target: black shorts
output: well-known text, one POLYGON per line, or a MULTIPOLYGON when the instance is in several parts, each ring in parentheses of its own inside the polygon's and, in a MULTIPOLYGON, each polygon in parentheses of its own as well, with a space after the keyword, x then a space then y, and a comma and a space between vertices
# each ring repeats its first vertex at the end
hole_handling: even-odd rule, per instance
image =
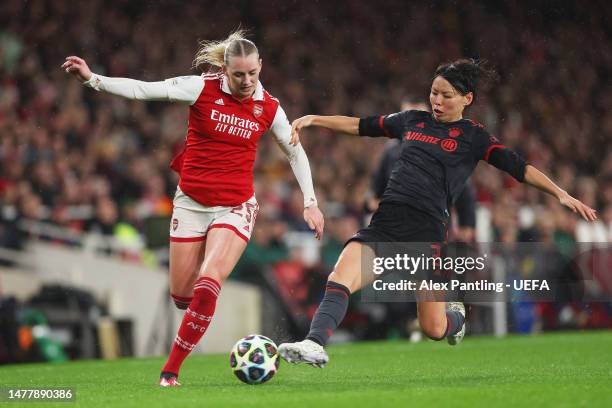
MULTIPOLYGON (((393 203, 381 203, 379 209, 375 212, 369 225, 365 228, 360 230, 348 240, 345 246, 352 241, 359 241, 371 248, 377 257, 394 258, 399 254, 414 257, 424 257, 438 258, 444 255, 447 233, 446 223, 425 212, 405 204, 393 203)), ((448 274, 435 269, 422 268, 409 277, 416 280, 427 279, 433 279, 437 281, 444 281, 448 278, 448 274)))
POLYGON ((437 243, 442 244, 447 241, 447 225, 446 223, 423 211, 405 204, 387 202, 381 204, 376 212, 374 213, 370 223, 367 227, 360 230, 346 242, 345 246, 352 241, 357 241, 366 243, 385 242, 406 242, 437 243))

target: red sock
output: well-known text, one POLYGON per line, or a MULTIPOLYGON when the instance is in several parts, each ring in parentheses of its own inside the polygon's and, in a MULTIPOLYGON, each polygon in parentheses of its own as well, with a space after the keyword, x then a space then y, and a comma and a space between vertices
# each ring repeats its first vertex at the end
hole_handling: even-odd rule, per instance
POLYGON ((171 295, 171 296, 177 308, 183 310, 187 309, 187 308, 193 299, 193 297, 183 297, 172 294, 171 295))
POLYGON ((203 277, 198 279, 194 285, 194 294, 193 299, 185 312, 182 322, 172 346, 167 362, 163 369, 163 372, 169 372, 178 375, 180 367, 187 356, 197 344, 207 329, 212 319, 214 313, 216 302, 220 289, 219 283, 213 279, 207 277, 203 277))

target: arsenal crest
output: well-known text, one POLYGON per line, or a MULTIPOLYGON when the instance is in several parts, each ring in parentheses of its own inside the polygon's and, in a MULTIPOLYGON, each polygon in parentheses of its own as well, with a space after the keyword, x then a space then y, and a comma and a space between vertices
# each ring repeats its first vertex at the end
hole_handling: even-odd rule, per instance
POLYGON ((176 231, 178 227, 178 223, 179 223, 178 219, 174 218, 172 221, 172 227, 174 231, 176 231))
POLYGON ((254 105, 253 111, 253 115, 256 117, 260 117, 263 112, 263 106, 261 105, 254 105))

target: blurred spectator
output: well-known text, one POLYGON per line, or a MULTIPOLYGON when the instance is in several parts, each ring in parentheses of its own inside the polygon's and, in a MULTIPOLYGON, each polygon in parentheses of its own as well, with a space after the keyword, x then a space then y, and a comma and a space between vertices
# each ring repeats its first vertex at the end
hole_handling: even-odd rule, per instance
MULTIPOLYGON (((376 5, 358 0, 340 11, 331 4, 301 4, 290 7, 283 2, 255 2, 229 11, 223 2, 175 6, 170 0, 152 4, 139 2, 108 4, 98 0, 75 6, 63 1, 36 0, 29 2, 6 0, 0 13, 1 30, 0 37, 0 157, 2 161, 0 187, 23 182, 17 198, 29 218, 45 219, 77 229, 86 226, 72 220, 93 217, 95 202, 106 186, 91 187, 101 178, 110 181, 110 198, 119 208, 136 203, 136 217, 140 220, 168 213, 176 180, 166 165, 185 134, 186 112, 169 104, 140 104, 104 95, 93 95, 67 78, 58 67, 64 56, 81 52, 98 72, 153 80, 188 73, 198 38, 221 38, 239 21, 254 28, 253 36, 262 46, 262 57, 268 62, 263 84, 276 84, 271 91, 283 101, 291 118, 307 113, 330 113, 359 115, 394 112, 407 91, 426 101, 432 68, 440 62, 463 56, 484 56, 498 69, 503 79, 485 93, 469 115, 485 123, 502 141, 523 153, 533 164, 553 173, 562 186, 602 212, 612 201, 612 148, 607 137, 612 129, 609 94, 604 85, 612 47, 604 18, 612 9, 608 2, 596 1, 588 8, 567 0, 551 11, 544 5, 516 2, 491 6, 471 1, 469 5, 436 4, 426 7, 393 0, 376 5), (218 25, 207 25, 205 33, 191 30, 216 12, 225 16, 218 25), (431 23, 438 15, 444 15, 434 31, 431 23), (354 30, 355 23, 369 30, 354 30), (553 62, 559 69, 547 69, 553 62), (165 27, 163 37, 157 27, 165 27)), ((368 180, 385 146, 381 142, 354 143, 348 138, 328 138, 324 131, 304 138, 322 207, 335 203, 344 204, 346 213, 360 217, 368 180)), ((257 179, 267 178, 282 201, 279 214, 290 230, 304 230, 297 190, 289 184, 284 156, 264 137, 256 165, 257 179)), ((502 186, 515 183, 499 173, 477 171, 473 180, 480 203, 494 207, 503 199, 502 186)), ((580 242, 609 240, 610 222, 585 226, 579 222, 576 229, 580 242)), ((545 200, 542 195, 517 186, 512 193, 518 201, 540 206, 545 200)), ((11 206, 15 200, 1 187, 0 199, 11 206)))
MULTIPOLYGON (((49 0, 4 0, 0 13, 0 244, 18 249, 20 220, 42 220, 76 231, 94 231, 107 236, 146 235, 147 220, 168 216, 177 179, 167 166, 186 134, 187 110, 171 104, 136 103, 84 89, 58 69, 65 56, 78 54, 90 61, 93 70, 102 74, 156 80, 189 73, 198 39, 221 39, 240 23, 252 29, 266 67, 261 82, 282 101, 290 120, 308 113, 362 116, 395 112, 406 93, 427 101, 432 71, 441 62, 463 57, 484 57, 498 70, 502 80, 483 92, 467 116, 486 124, 489 130, 539 168, 551 174, 563 188, 599 211, 600 221, 586 224, 553 200, 495 171, 476 171, 472 180, 479 206, 490 209, 495 240, 511 243, 552 237, 562 254, 571 254, 575 242, 610 242, 612 235, 612 95, 608 73, 612 62, 612 42, 608 33, 612 2, 595 0, 586 7, 579 1, 562 0, 552 8, 545 2, 436 2, 426 5, 395 0, 381 2, 351 1, 341 8, 332 2, 250 1, 231 8, 224 2, 190 3, 94 0, 80 3, 49 0), (544 211, 552 215, 538 225, 535 218, 544 211)), ((359 228, 368 184, 386 145, 377 139, 356 143, 350 138, 332 138, 321 129, 302 139, 308 153, 319 203, 330 218, 321 257, 329 271, 344 240, 359 228)), ((263 203, 256 230, 241 265, 259 265, 287 259, 289 252, 282 240, 285 231, 304 231, 301 197, 282 154, 266 136, 260 142, 255 168, 256 190, 263 203)))

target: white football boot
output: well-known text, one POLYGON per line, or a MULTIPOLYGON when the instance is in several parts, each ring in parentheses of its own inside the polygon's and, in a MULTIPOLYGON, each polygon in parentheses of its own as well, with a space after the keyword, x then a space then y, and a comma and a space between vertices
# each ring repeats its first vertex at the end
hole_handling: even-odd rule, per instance
POLYGON ((279 346, 278 350, 281 357, 288 362, 293 364, 306 363, 317 367, 322 368, 328 363, 329 358, 323 347, 317 343, 308 339, 306 339, 300 342, 290 343, 284 343, 279 346))
POLYGON ((163 373, 160 377, 160 381, 159 385, 162 387, 177 387, 182 385, 178 382, 179 381, 177 377, 168 373, 163 373))
MULTIPOLYGON (((464 320, 463 326, 460 331, 453 335, 447 337, 448 344, 452 345, 456 345, 462 341, 464 337, 465 333, 466 325, 464 320)), ((447 302, 446 307, 446 311, 456 311, 461 313, 465 320, 465 308, 463 303, 459 302, 447 302)))

